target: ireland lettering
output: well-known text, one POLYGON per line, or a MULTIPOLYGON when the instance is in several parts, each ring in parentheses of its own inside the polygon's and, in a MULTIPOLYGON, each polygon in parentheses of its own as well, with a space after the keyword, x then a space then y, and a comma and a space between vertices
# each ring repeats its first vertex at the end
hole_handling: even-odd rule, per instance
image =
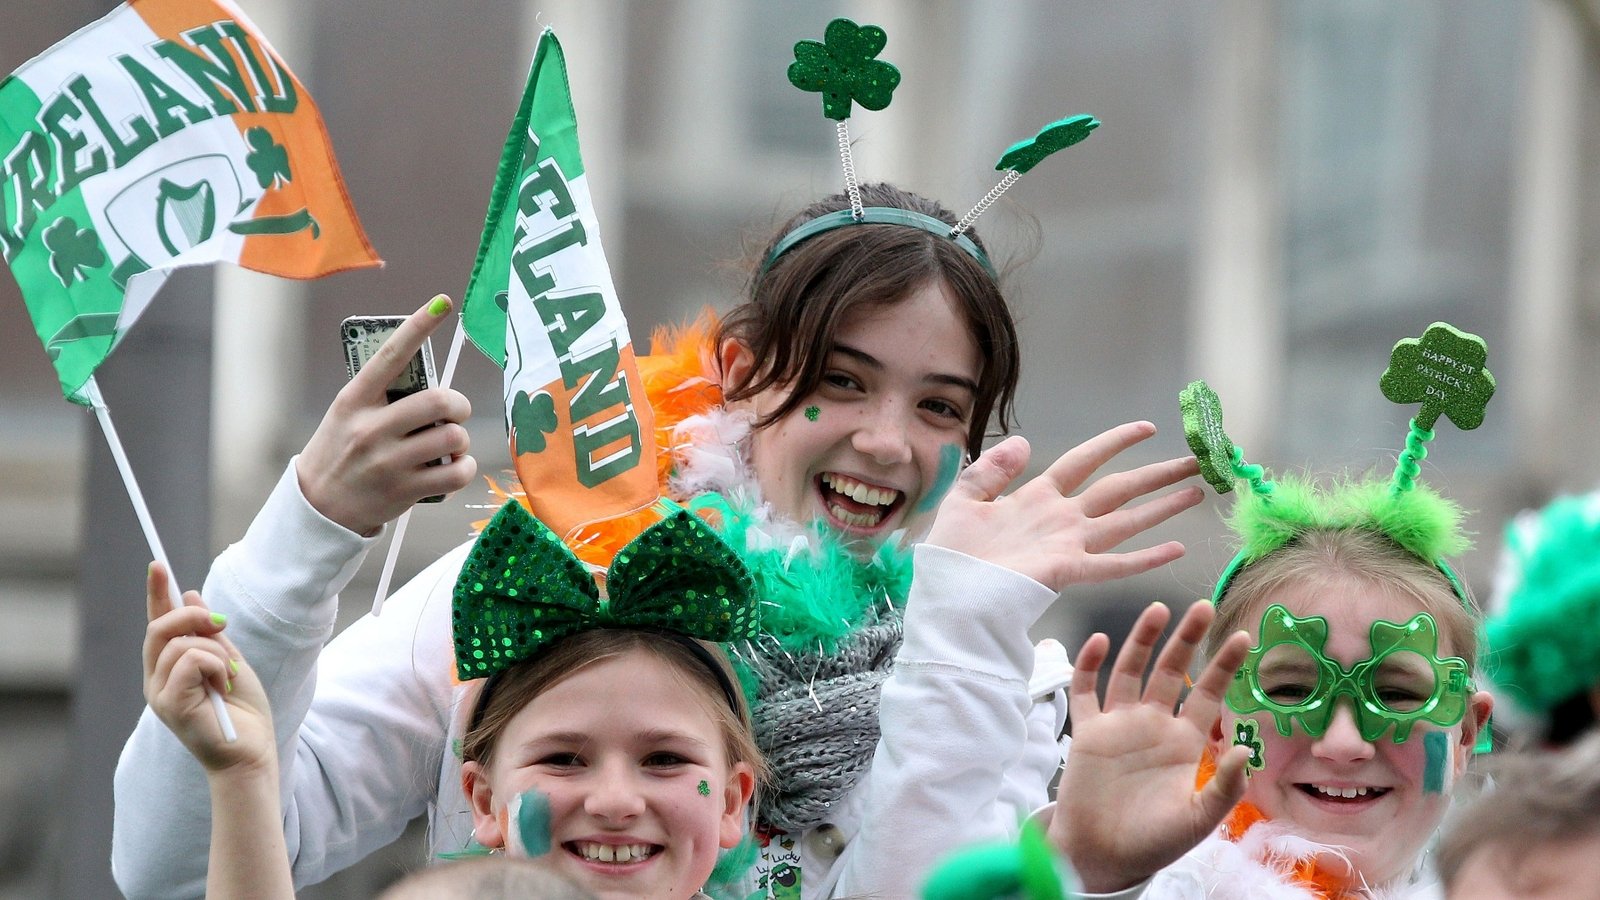
POLYGON ((69 79, 58 93, 42 97, 36 130, 25 131, 0 162, 0 247, 10 261, 42 214, 88 178, 125 166, 155 143, 199 122, 240 113, 293 113, 299 100, 290 73, 237 23, 227 20, 186 31, 179 41, 158 41, 139 57, 123 53, 112 58, 115 68, 142 100, 137 112, 108 114, 97 96, 96 85, 82 74, 69 79))
POLYGON ((511 264, 512 275, 527 294, 549 340, 564 387, 574 453, 575 478, 590 489, 636 467, 642 458, 639 420, 630 399, 628 379, 621 366, 622 348, 617 333, 603 331, 607 308, 606 299, 593 285, 560 284, 559 269, 550 262, 565 249, 587 245, 588 238, 566 179, 553 159, 534 161, 525 157, 526 170, 517 192, 517 215, 511 264))

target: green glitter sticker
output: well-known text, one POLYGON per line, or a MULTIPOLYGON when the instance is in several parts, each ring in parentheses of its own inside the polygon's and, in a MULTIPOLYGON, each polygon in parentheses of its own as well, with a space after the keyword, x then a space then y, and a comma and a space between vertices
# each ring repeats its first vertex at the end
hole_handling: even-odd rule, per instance
POLYGON ((815 405, 807 407, 804 412, 805 417, 812 422, 818 421, 820 414, 820 407, 815 405))
POLYGON ((710 796, 711 790, 707 780, 701 780, 697 787, 698 792, 703 796, 710 796))

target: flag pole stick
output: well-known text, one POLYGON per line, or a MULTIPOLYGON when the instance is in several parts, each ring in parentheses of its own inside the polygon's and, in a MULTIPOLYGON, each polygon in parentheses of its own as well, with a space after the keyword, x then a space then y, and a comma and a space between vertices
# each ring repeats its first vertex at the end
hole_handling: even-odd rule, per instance
MULTIPOLYGON (((152 555, 168 572, 168 595, 174 609, 184 605, 176 577, 114 425, 94 377, 90 376, 83 389, 84 395, 90 402, 122 479, 152 555)), ((226 742, 237 741, 237 734, 221 695, 208 682, 204 687, 226 742)))
MULTIPOLYGON (((388 594, 389 587, 397 562, 398 554, 410 521, 414 507, 405 511, 396 521, 376 590, 372 611, 373 616, 380 616, 388 594)), ((464 342, 465 333, 460 317, 458 317, 446 363, 438 384, 441 388, 449 388, 464 342)))

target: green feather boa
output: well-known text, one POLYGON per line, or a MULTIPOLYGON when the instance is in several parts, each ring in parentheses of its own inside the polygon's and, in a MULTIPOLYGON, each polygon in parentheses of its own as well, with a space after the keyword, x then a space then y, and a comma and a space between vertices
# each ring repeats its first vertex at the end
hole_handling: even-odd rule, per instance
POLYGON ((784 650, 813 649, 819 645, 831 653, 845 636, 904 606, 912 578, 912 553, 891 540, 863 561, 833 532, 819 523, 798 532, 792 526, 774 525, 759 514, 755 503, 731 501, 728 496, 713 492, 697 496, 684 505, 695 512, 712 511, 713 528, 742 556, 753 577, 761 603, 760 626, 763 636, 773 638, 784 650), (786 540, 772 535, 783 530, 786 540))

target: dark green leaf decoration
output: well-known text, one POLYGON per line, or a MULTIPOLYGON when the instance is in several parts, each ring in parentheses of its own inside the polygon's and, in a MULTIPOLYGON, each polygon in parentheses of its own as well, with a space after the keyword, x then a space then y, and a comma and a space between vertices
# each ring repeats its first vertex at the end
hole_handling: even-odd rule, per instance
POLYGON ((1049 155, 1085 140, 1101 123, 1091 115, 1077 115, 1051 123, 1040 130, 1034 138, 1013 144, 1002 155, 996 165, 996 169, 1002 171, 1009 169, 1023 175, 1049 155))
POLYGON ((84 271, 104 266, 107 259, 93 228, 79 229, 75 220, 68 216, 63 216, 45 230, 42 237, 45 248, 50 251, 49 266, 65 288, 78 280, 87 280, 84 271))
POLYGON ((1387 398, 1398 404, 1421 403, 1421 409, 1415 417, 1416 427, 1430 432, 1441 414, 1463 430, 1471 430, 1482 424, 1487 404, 1495 392, 1497 382, 1486 368, 1486 345, 1481 337, 1458 330, 1447 323, 1437 322, 1428 327, 1420 339, 1403 339, 1394 346, 1389 365, 1380 380, 1380 388, 1387 398))
POLYGON ((837 18, 827 26, 823 42, 803 40, 794 45, 795 61, 788 67, 788 78, 792 84, 804 91, 822 93, 824 116, 838 122, 850 117, 852 102, 857 102, 869 110, 880 110, 888 106, 901 77, 897 67, 875 58, 886 44, 887 36, 881 27, 870 25, 860 26, 847 18, 837 18))
POLYGON ((1188 385, 1180 394, 1179 400, 1186 442, 1199 463, 1201 476, 1221 494, 1231 492, 1234 487, 1234 474, 1232 464, 1234 446, 1223 429, 1220 397, 1202 380, 1196 380, 1188 385))
POLYGON ((267 189, 274 187, 280 179, 284 184, 291 181, 289 159, 286 149, 277 143, 271 131, 263 126, 246 129, 245 138, 250 148, 245 161, 255 174, 260 188, 267 189))
POLYGON ((543 452, 547 443, 545 437, 556 429, 558 422, 552 397, 548 392, 542 391, 530 396, 526 391, 519 391, 513 402, 512 413, 512 433, 515 443, 517 455, 543 452))

